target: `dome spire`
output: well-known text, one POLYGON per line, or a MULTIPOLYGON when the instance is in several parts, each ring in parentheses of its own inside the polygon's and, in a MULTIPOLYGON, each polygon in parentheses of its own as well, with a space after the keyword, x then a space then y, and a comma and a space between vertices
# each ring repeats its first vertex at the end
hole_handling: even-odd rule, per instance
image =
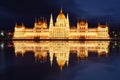
POLYGON ((60 13, 64 12, 62 10, 62 8, 61 6, 60 13))

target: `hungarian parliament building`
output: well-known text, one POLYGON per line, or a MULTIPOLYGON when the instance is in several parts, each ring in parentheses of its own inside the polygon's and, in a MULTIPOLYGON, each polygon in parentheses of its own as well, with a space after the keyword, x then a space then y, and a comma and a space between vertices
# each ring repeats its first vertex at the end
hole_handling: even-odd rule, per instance
POLYGON ((35 20, 34 27, 32 28, 27 28, 27 27, 23 25, 25 24, 19 25, 16 24, 15 26, 13 39, 108 39, 109 37, 109 33, 108 35, 109 29, 107 24, 104 25, 98 24, 98 26, 94 28, 88 28, 88 22, 86 21, 78 21, 76 25, 78 25, 74 28, 70 28, 70 25, 69 18, 68 14, 65 16, 61 9, 59 14, 58 15, 56 19, 56 22, 53 22, 53 17, 51 13, 50 20, 49 25, 48 25, 46 20, 41 20, 43 21, 39 20, 35 20))

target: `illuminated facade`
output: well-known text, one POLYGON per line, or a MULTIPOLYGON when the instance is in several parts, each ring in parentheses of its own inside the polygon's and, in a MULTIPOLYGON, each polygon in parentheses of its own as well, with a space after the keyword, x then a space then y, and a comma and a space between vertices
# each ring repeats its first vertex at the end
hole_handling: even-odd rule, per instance
POLYGON ((23 24, 21 25, 17 25, 16 23, 15 27, 13 39, 37 39, 35 38, 40 39, 82 39, 80 38, 87 39, 100 39, 100 38, 104 39, 108 39, 109 37, 108 31, 109 29, 107 23, 106 25, 102 25, 98 24, 98 27, 94 28, 88 28, 88 22, 86 21, 78 21, 77 24, 76 28, 70 28, 69 15, 68 17, 68 13, 66 17, 63 13, 61 9, 59 14, 56 19, 56 21, 54 24, 53 19, 52 13, 51 15, 49 25, 49 26, 48 28, 47 21, 43 19, 42 21, 36 20, 35 19, 34 27, 32 28, 26 28, 23 24))
POLYGON ((61 69, 63 69, 61 68, 65 65, 68 65, 69 64, 69 60, 70 54, 77 54, 77 57, 81 59, 87 58, 89 56, 89 52, 95 53, 96 54, 97 52, 98 56, 105 55, 107 56, 109 52, 109 42, 101 41, 95 41, 93 42, 89 41, 81 42, 73 41, 69 42, 61 41, 56 41, 48 42, 50 41, 44 42, 28 42, 30 41, 23 42, 15 41, 14 43, 15 51, 15 55, 18 56, 19 54, 23 56, 25 56, 23 55, 27 52, 31 52, 30 51, 34 52, 35 60, 39 60, 37 59, 43 60, 47 60, 48 56, 49 58, 49 60, 52 67, 53 61, 53 59, 56 59, 57 63, 61 69))

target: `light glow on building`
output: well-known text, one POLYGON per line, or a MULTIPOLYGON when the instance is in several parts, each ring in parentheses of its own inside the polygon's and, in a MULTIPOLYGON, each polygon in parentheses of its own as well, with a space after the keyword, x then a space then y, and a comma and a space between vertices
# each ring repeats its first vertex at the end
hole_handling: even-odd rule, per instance
POLYGON ((70 28, 70 25, 68 13, 67 16, 64 15, 62 9, 61 9, 59 14, 58 15, 56 19, 56 21, 54 24, 53 19, 52 13, 50 17, 49 28, 47 22, 44 18, 42 21, 38 20, 39 21, 35 20, 34 27, 32 28, 25 28, 27 27, 23 25, 25 24, 19 25, 16 24, 15 26, 13 39, 82 39, 80 38, 85 39, 109 39, 109 33, 108 35, 109 29, 107 24, 104 25, 98 24, 98 27, 94 28, 88 28, 88 22, 86 21, 78 21, 76 25, 77 25, 76 28, 70 28))

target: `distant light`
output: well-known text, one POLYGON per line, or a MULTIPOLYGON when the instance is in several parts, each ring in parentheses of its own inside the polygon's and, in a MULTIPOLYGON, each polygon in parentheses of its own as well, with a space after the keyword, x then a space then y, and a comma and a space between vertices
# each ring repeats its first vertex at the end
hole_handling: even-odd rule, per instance
POLYGON ((4 43, 1 43, 0 47, 1 45, 1 48, 4 48, 4 43))
POLYGON ((1 32, 1 36, 4 36, 4 32, 2 30, 1 32))
POLYGON ((117 45, 116 41, 115 43, 115 47, 117 45))
POLYGON ((12 35, 12 33, 10 32, 6 33, 9 35, 12 35))
POLYGON ((115 48, 114 44, 113 47, 114 48, 115 48))

